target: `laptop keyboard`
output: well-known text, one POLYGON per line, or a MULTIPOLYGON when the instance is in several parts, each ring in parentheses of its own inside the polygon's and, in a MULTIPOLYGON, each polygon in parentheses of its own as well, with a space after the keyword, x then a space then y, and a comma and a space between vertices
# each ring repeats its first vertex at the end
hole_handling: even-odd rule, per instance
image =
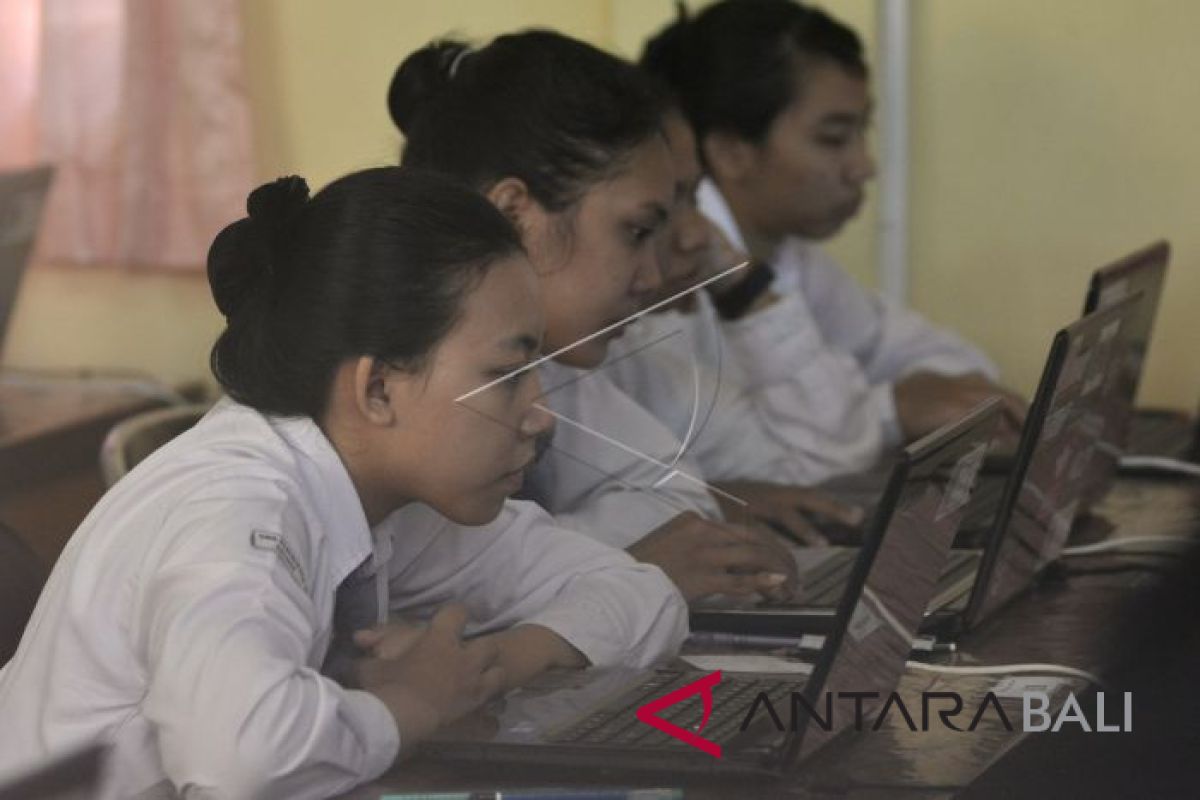
MULTIPOLYGON (((607 745, 625 747, 644 745, 688 748, 687 744, 638 720, 635 713, 637 708, 694 680, 697 673, 664 671, 655 673, 618 699, 562 730, 548 735, 548 741, 563 744, 607 745)), ((698 732, 706 738, 718 742, 725 742, 737 734, 754 698, 761 692, 767 692, 774 708, 790 708, 790 692, 803 689, 805 677, 800 675, 794 682, 748 674, 740 675, 725 673, 713 690, 713 712, 703 730, 698 732)), ((695 731, 703 717, 703 698, 699 694, 661 710, 659 717, 680 727, 695 731)))
MULTIPOLYGON (((801 575, 800 582, 803 588, 799 597, 787 604, 805 607, 834 607, 840 600, 844 587, 858 554, 857 550, 839 550, 816 566, 801 575)), ((943 591, 958 581, 965 571, 973 568, 978 558, 977 552, 966 550, 952 550, 939 580, 937 591, 943 591)))

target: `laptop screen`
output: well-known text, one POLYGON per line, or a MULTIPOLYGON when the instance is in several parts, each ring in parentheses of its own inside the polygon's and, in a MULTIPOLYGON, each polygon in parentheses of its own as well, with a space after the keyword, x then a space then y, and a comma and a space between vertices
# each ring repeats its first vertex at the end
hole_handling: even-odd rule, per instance
POLYGON ((1098 270, 1093 274, 1085 303, 1084 314, 1109 307, 1130 296, 1141 293, 1144 299, 1131 318, 1127 334, 1130 360, 1130 374, 1134 377, 1133 394, 1128 397, 1132 406, 1150 344, 1164 284, 1171 247, 1166 241, 1159 241, 1098 270))
POLYGON ((831 715, 829 728, 806 720, 798 755, 802 758, 854 723, 858 713, 866 720, 882 705, 898 683, 928 603, 933 594, 996 427, 998 403, 990 400, 959 422, 907 447, 890 481, 862 552, 845 588, 835 623, 808 687, 808 701, 821 716, 831 715), (840 693, 876 693, 861 704, 860 711, 840 693))
POLYGON ((1014 468, 995 524, 1004 532, 1000 546, 989 551, 979 571, 980 590, 973 595, 968 614, 969 624, 987 616, 1024 589, 1041 569, 1060 555, 1083 499, 1090 462, 1096 451, 1095 444, 1104 427, 1102 408, 1124 343, 1124 330, 1134 314, 1140 298, 1133 297, 1078 321, 1056 334, 1043 376, 1023 431, 1014 468))
POLYGON ((1141 294, 1142 300, 1131 313, 1125 332, 1126 347, 1122 368, 1114 371, 1111 378, 1115 385, 1107 392, 1101 409, 1103 426, 1096 453, 1089 469, 1083 501, 1084 507, 1089 507, 1106 494, 1115 476, 1119 459, 1126 449, 1133 410, 1151 340, 1166 273, 1170 250, 1169 244, 1161 240, 1096 271, 1091 280, 1085 304, 1084 314, 1111 307, 1126 298, 1141 294))

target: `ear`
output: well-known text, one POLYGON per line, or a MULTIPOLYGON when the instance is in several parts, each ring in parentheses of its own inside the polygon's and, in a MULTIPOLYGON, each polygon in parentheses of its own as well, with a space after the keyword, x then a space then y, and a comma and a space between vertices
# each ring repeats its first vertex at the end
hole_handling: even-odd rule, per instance
POLYGON ((527 186, 521 179, 511 176, 502 179, 491 187, 486 193, 487 199, 503 213, 519 230, 523 231, 528 227, 530 214, 539 206, 529 191, 527 186))
POLYGON ((397 418, 396 413, 391 403, 389 384, 387 379, 394 369, 379 359, 368 356, 360 356, 353 364, 353 374, 354 394, 356 409, 363 419, 371 424, 385 427, 394 424, 397 418))
POLYGON ((718 183, 736 182, 745 179, 751 172, 758 159, 758 147, 753 143, 735 134, 724 131, 708 133, 704 138, 701 147, 706 165, 718 183))

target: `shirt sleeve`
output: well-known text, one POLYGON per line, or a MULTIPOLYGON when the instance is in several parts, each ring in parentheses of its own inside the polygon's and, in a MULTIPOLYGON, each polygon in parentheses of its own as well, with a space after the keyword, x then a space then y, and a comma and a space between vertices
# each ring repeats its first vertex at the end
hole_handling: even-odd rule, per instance
POLYGON ((744 379, 745 402, 755 408, 762 423, 782 442, 815 463, 813 467, 827 475, 864 470, 878 461, 885 449, 897 443, 900 437, 890 386, 872 386, 861 364, 850 354, 830 346, 808 305, 796 294, 788 294, 767 308, 741 320, 719 323, 730 353, 744 379))
MULTIPOLYGON (((865 450, 856 457, 839 447, 816 426, 817 415, 804 412, 801 384, 756 391, 747 386, 713 318, 699 314, 649 314, 628 330, 615 349, 606 370, 614 382, 664 424, 687 448, 687 456, 699 464, 705 475, 715 481, 752 480, 811 486, 841 472, 853 471, 874 458, 874 443, 864 436, 853 441, 865 450)), ((796 383, 797 375, 784 373, 772 386, 796 383)))
POLYGON ((892 383, 914 372, 925 371, 954 375, 978 372, 995 381, 999 376, 998 368, 983 352, 950 331, 934 325, 913 310, 900 307, 864 288, 819 247, 793 240, 780 253, 782 272, 791 272, 790 281, 794 291, 802 296, 826 342, 836 350, 851 353, 862 367, 870 384, 892 383))
POLYGON ((303 519, 280 498, 278 502, 213 499, 186 503, 169 514, 163 537, 171 542, 138 592, 136 621, 148 677, 143 712, 154 727, 165 772, 181 794, 194 791, 232 798, 318 798, 340 793, 387 770, 397 755, 400 737, 391 714, 379 700, 365 692, 347 690, 319 674, 318 633, 328 621, 319 620, 310 591, 316 579, 315 556, 303 519), (250 537, 255 530, 277 535, 286 550, 254 548, 250 537))
POLYGON ((383 522, 396 547, 388 570, 392 612, 422 617, 431 616, 438 607, 452 601, 464 603, 470 611, 471 632, 490 632, 522 623, 544 625, 582 652, 594 666, 647 665, 674 654, 687 634, 687 608, 675 585, 655 566, 635 562, 628 554, 562 527, 535 503, 509 500, 493 524, 469 527, 453 524, 418 503, 401 510, 383 522))
POLYGON ((581 532, 615 547, 625 548, 679 514, 691 510, 705 517, 719 518, 718 506, 706 487, 700 466, 685 455, 674 435, 649 412, 613 384, 605 372, 575 370, 550 363, 542 368, 542 383, 548 405, 557 420, 552 445, 527 476, 529 498, 537 501, 565 528, 581 532))

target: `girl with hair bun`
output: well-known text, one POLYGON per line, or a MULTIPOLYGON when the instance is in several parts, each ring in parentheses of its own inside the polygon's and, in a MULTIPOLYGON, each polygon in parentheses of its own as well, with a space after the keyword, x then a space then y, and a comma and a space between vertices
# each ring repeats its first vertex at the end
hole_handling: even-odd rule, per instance
POLYGON ((8 774, 85 743, 107 742, 112 762, 101 796, 329 797, 376 776, 430 732, 549 667, 650 663, 677 648, 686 631, 686 612, 676 590, 660 572, 585 537, 560 530, 535 505, 506 499, 519 488, 550 417, 536 405, 538 373, 523 368, 540 347, 544 324, 536 280, 514 227, 478 194, 439 176, 392 167, 351 173, 310 198, 304 180, 292 176, 258 188, 248 198, 248 216, 224 228, 210 248, 208 270, 213 297, 227 324, 212 351, 212 369, 227 394, 197 425, 145 459, 100 500, 59 558, 15 656, 0 673, 0 772, 8 774), (427 625, 385 624, 390 610, 425 618, 427 625))
POLYGON ((447 174, 478 190, 516 225, 537 275, 546 323, 545 360, 539 367, 547 406, 558 421, 552 444, 532 472, 525 494, 549 510, 564 527, 575 528, 663 568, 690 601, 710 594, 787 596, 794 588, 795 560, 771 535, 723 524, 715 501, 673 434, 612 383, 601 368, 610 342, 661 286, 659 252, 674 193, 674 179, 657 92, 635 67, 586 44, 554 32, 535 30, 501 36, 477 50, 453 41, 436 41, 406 58, 396 71, 387 97, 390 114, 405 137, 402 164, 447 174))

